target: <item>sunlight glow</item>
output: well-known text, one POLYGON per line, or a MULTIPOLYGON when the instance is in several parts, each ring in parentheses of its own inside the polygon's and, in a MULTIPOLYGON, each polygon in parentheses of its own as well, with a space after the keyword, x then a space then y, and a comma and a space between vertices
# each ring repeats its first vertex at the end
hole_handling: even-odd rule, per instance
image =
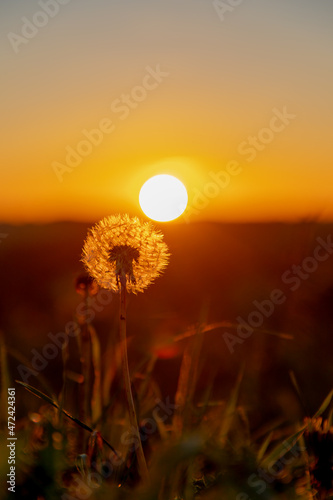
POLYGON ((139 196, 140 205, 144 213, 150 218, 157 221, 164 222, 174 220, 182 214, 186 208, 188 200, 187 190, 181 181, 175 177, 170 175, 163 174, 161 175, 156 175, 145 182, 141 189, 139 196))

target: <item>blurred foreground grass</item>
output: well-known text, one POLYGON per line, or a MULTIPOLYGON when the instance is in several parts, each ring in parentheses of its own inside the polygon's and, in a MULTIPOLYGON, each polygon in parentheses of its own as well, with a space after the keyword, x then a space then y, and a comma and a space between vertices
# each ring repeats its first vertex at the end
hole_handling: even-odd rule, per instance
MULTIPOLYGON (((157 357, 150 352, 141 360, 133 376, 135 400, 140 422, 140 437, 150 470, 150 483, 142 484, 138 472, 135 450, 139 437, 129 427, 123 390, 117 376, 119 365, 118 345, 114 345, 106 359, 101 355, 98 338, 92 324, 79 317, 81 332, 75 340, 82 355, 82 331, 88 328, 91 350, 90 380, 71 370, 70 342, 62 350, 63 363, 62 388, 59 395, 44 392, 21 381, 12 382, 6 364, 7 354, 5 344, 1 344, 2 406, 2 441, 7 439, 6 400, 8 387, 16 386, 16 397, 24 390, 28 390, 32 400, 39 397, 40 405, 37 411, 28 411, 26 416, 16 421, 16 480, 15 497, 43 500, 65 499, 122 499, 155 500, 234 499, 238 500, 278 498, 283 499, 331 499, 333 474, 332 467, 333 453, 332 390, 315 414, 299 421, 271 420, 253 432, 241 394, 244 381, 248 375, 246 365, 241 369, 229 396, 224 400, 215 400, 213 396, 216 371, 212 370, 203 390, 197 391, 203 366, 201 351, 203 337, 217 325, 202 324, 183 333, 187 340, 180 367, 176 394, 163 398, 154 377, 154 367, 157 357), (88 405, 83 404, 84 394, 88 394, 88 405), (73 404, 75 392, 80 394, 73 404)), ((1 455, 1 475, 4 479, 8 471, 6 452, 1 455)), ((295 377, 291 372, 291 382, 294 386, 296 397, 303 398, 295 377)), ((6 498, 6 486, 2 485, 2 498, 6 498)), ((8 500, 14 494, 8 492, 8 500)))

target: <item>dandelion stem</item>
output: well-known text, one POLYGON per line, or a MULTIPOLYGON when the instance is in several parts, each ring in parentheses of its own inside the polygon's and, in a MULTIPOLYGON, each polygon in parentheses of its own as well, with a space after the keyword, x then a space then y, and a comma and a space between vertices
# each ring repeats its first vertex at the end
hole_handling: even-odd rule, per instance
POLYGON ((125 388, 130 424, 132 429, 135 429, 137 439, 136 443, 136 454, 138 462, 139 470, 141 476, 144 481, 148 481, 149 477, 145 457, 143 452, 141 440, 139 432, 137 417, 132 394, 128 363, 126 334, 126 276, 123 272, 120 277, 120 287, 121 291, 120 296, 120 338, 121 356, 123 377, 125 388))

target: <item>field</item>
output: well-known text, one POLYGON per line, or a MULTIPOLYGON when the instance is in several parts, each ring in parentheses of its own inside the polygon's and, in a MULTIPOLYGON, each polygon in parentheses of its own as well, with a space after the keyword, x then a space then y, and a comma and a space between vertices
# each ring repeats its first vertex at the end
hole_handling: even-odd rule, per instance
POLYGON ((1 416, 1 498, 13 498, 7 483, 11 448, 7 446, 9 410, 15 408, 15 441, 12 473, 17 498, 46 499, 143 499, 147 500, 200 499, 333 499, 332 355, 333 297, 333 225, 306 221, 298 224, 234 224, 200 223, 160 225, 171 254, 169 264, 161 276, 143 293, 127 295, 127 340, 129 368, 143 451, 148 465, 149 477, 142 481, 137 456, 139 438, 129 420, 121 366, 123 361, 119 337, 119 294, 91 288, 85 277, 81 256, 83 242, 91 224, 63 222, 48 225, 0 226, 0 250, 1 416))

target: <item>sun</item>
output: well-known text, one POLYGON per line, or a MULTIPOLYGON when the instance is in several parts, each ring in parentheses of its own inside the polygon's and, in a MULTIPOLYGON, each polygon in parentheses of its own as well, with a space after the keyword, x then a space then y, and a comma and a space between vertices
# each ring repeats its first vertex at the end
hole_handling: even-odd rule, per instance
POLYGON ((173 220, 180 216, 185 210, 187 205, 188 199, 186 188, 180 180, 173 176, 165 174, 157 175, 147 180, 142 187, 140 191, 139 198, 140 205, 144 213, 150 218, 157 221, 164 222, 173 220))

